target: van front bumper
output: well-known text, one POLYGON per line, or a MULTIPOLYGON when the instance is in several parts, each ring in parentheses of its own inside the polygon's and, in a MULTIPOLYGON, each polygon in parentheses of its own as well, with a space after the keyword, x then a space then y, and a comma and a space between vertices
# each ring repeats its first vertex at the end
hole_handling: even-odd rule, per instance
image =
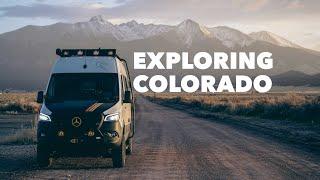
POLYGON ((56 147, 62 148, 72 146, 100 146, 109 147, 120 146, 123 133, 123 129, 119 122, 105 122, 98 128, 94 129, 90 129, 82 128, 86 130, 74 129, 68 129, 58 126, 51 122, 39 121, 38 125, 37 136, 38 143, 47 144, 52 149, 56 149, 56 147))

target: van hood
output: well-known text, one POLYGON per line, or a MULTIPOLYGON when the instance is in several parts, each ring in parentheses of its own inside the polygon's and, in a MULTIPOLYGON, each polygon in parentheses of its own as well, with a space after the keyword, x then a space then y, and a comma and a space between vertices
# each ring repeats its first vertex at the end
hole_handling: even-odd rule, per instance
POLYGON ((94 101, 66 101, 62 102, 46 103, 45 104, 46 108, 53 114, 76 114, 91 113, 100 114, 104 112, 106 110, 112 107, 116 102, 108 103, 102 103, 94 101))

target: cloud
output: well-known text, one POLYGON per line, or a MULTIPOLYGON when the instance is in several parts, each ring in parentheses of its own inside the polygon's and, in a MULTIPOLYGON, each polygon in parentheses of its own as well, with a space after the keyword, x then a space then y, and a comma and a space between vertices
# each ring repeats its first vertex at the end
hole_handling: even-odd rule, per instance
POLYGON ((20 17, 25 18, 29 17, 31 18, 44 17, 52 19, 70 19, 75 17, 77 18, 81 18, 93 16, 99 14, 103 14, 106 8, 101 4, 88 4, 85 6, 83 5, 71 6, 51 5, 45 4, 33 4, 30 6, 24 6, 20 5, 4 7, 0 7, 0 11, 4 12, 0 15, 3 17, 20 17))
POLYGON ((302 15, 304 16, 309 14, 313 16, 319 16, 319 11, 320 1, 316 0, 310 0, 306 1, 298 0, 232 0, 228 1, 214 0, 160 0, 113 0, 113 5, 109 5, 103 2, 97 1, 80 1, 83 3, 67 3, 63 4, 59 3, 54 4, 45 2, 26 5, 20 5, 0 7, 1 17, 21 17, 25 18, 29 17, 33 18, 38 17, 61 20, 88 19, 92 16, 101 14, 110 19, 152 19, 156 22, 167 23, 177 23, 187 18, 191 18, 204 24, 212 24, 228 22, 241 22, 245 23, 258 22, 262 22, 268 20, 293 18, 295 19, 302 15), (299 8, 299 11, 293 11, 291 10, 299 8))
POLYGON ((303 3, 299 0, 295 0, 293 1, 288 3, 287 8, 290 9, 300 9, 305 7, 303 3))
MULTIPOLYGON (((77 21, 87 21, 93 16, 98 15, 102 15, 107 18, 112 22, 118 23, 134 19, 140 22, 170 24, 174 25, 179 23, 185 19, 190 18, 202 24, 210 26, 223 25, 234 27, 242 27, 238 29, 246 32, 264 30, 268 30, 286 36, 286 35, 302 44, 306 41, 303 34, 307 32, 316 33, 320 28, 320 24, 316 23, 320 17, 320 0, 227 0, 223 1, 219 0, 131 0, 112 0, 108 1, 96 0, 68 0, 62 1, 46 0, 34 1, 35 3, 22 3, 22 1, 11 1, 7 5, 3 2, 0 7, 0 21, 9 21, 8 19, 12 19, 24 21, 27 19, 48 19, 47 24, 60 21, 74 22, 77 21)), ((313 34, 308 42, 310 45, 320 36, 313 34)))
POLYGON ((245 10, 251 11, 255 11, 259 10, 265 6, 268 2, 270 0, 255 0, 247 4, 245 8, 247 9, 245 10))
POLYGON ((101 3, 90 3, 89 5, 88 3, 88 8, 95 9, 107 8, 105 7, 107 6, 101 3))
POLYGON ((257 11, 266 6, 269 1, 270 0, 234 0, 233 3, 239 6, 242 10, 249 11, 257 11))

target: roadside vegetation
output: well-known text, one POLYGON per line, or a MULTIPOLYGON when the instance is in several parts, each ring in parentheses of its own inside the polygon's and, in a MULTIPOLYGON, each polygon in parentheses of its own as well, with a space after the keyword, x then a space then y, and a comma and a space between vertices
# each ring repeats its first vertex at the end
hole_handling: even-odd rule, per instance
MULTIPOLYGON (((2 116, 13 116, 27 114, 36 114, 39 111, 40 105, 34 101, 36 101, 36 93, 2 93, 0 96, 0 120, 2 116)), ((26 127, 22 127, 16 130, 12 133, 0 136, 0 144, 32 144, 36 142, 36 126, 37 120, 35 115, 35 118, 30 120, 30 126, 26 127)))
POLYGON ((251 94, 205 94, 201 93, 193 94, 182 93, 178 94, 172 93, 160 93, 156 94, 150 93, 144 95, 149 99, 158 103, 173 106, 175 105, 204 110, 215 113, 223 113, 233 115, 264 118, 269 119, 289 120, 310 123, 320 123, 320 98, 319 94, 288 93, 280 93, 258 94, 253 93, 251 94))
POLYGON ((27 113, 34 113, 38 112, 40 105, 34 101, 36 101, 36 94, 34 93, 2 93, 4 94, 0 94, 0 113, 10 114, 27 113))
POLYGON ((27 144, 32 144, 36 143, 36 129, 34 128, 23 128, 21 129, 20 129, 13 134, 12 134, 5 136, 1 137, 0 142, 0 144, 22 144, 20 145, 27 144))

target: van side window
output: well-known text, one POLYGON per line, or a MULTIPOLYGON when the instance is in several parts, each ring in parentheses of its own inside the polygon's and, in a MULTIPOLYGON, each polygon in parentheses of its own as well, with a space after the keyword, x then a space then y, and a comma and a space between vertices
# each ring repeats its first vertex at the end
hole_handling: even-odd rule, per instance
POLYGON ((121 87, 121 91, 122 99, 124 97, 125 87, 124 77, 121 75, 121 85, 122 89, 121 87))
POLYGON ((130 91, 131 93, 131 88, 130 83, 128 79, 129 78, 124 78, 126 79, 127 91, 130 91))
POLYGON ((123 68, 124 66, 126 76, 124 77, 126 82, 127 88, 126 90, 129 91, 133 90, 132 89, 130 82, 127 77, 129 77, 129 72, 127 70, 126 66, 127 66, 125 62, 123 62, 123 68))
POLYGON ((121 76, 122 82, 122 93, 124 98, 125 91, 130 91, 131 92, 129 87, 128 84, 127 78, 125 76, 121 76))
POLYGON ((130 91, 131 94, 131 89, 128 79, 125 77, 124 76, 125 82, 125 89, 126 91, 130 91))
POLYGON ((124 83, 126 92, 127 91, 129 91, 128 83, 126 82, 128 82, 126 77, 124 77, 124 83))

